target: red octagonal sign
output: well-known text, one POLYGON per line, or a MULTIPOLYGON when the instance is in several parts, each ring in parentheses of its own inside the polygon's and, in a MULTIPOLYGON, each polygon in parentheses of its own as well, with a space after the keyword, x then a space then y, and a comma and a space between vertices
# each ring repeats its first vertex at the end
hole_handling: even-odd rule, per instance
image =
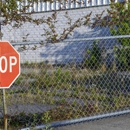
POLYGON ((19 54, 15 49, 9 42, 5 41, 0 41, 0 88, 9 88, 19 75, 20 73, 20 56, 19 54))

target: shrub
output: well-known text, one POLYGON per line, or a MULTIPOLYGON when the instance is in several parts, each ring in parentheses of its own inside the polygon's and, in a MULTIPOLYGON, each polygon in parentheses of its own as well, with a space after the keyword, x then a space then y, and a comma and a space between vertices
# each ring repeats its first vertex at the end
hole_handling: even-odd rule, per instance
MULTIPOLYGON (((129 18, 130 14, 130 2, 129 0, 127 4, 125 2, 123 3, 118 2, 113 4, 113 2, 110 7, 111 7, 111 10, 108 12, 112 19, 111 20, 113 24, 110 28, 111 34, 115 36, 118 35, 130 35, 130 16, 129 18), (115 16, 116 13, 116 18, 115 16), (127 7, 125 6, 127 5, 127 7)), ((124 70, 130 69, 129 67, 130 65, 130 38, 119 38, 118 41, 121 45, 121 47, 117 47, 115 50, 116 60, 117 58, 118 64, 118 69, 122 70, 126 69, 124 70)))
POLYGON ((101 65, 102 57, 101 53, 101 49, 98 44, 100 42, 94 41, 92 44, 92 50, 87 50, 88 57, 86 61, 86 66, 92 69, 98 69, 101 65))

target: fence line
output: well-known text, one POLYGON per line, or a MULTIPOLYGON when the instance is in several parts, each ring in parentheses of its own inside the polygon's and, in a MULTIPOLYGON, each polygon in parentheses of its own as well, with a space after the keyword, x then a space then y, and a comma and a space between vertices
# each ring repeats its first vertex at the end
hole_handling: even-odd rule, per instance
MULTIPOLYGON (((34 3, 33 7, 30 7, 27 12, 31 12, 33 10, 35 12, 50 11, 54 10, 67 9, 83 8, 85 7, 100 6, 108 5, 110 4, 110 0, 78 0, 74 1, 70 0, 66 1, 65 0, 61 1, 55 0, 51 3, 52 2, 44 2, 40 0, 37 1, 39 2, 35 3, 34 3)), ((23 5, 27 5, 29 3, 25 0, 23 3, 23 5)), ((115 2, 121 1, 119 0, 115 0, 115 2)), ((20 4, 19 1, 18 4, 20 4)))
MULTIPOLYGON (((129 10, 121 13, 117 9, 116 13, 120 18, 118 23, 114 23, 118 20, 113 15, 113 28, 105 27, 95 27, 92 29, 88 26, 81 25, 81 27, 73 29, 72 36, 70 34, 65 40, 55 43, 56 40, 48 36, 53 36, 53 33, 50 33, 50 26, 43 24, 37 26, 32 23, 25 23, 19 28, 13 28, 9 25, 5 26, 1 25, 1 31, 3 35, 2 39, 10 41, 15 48, 20 53, 21 73, 17 80, 12 85, 10 89, 6 90, 5 89, 6 95, 7 114, 4 114, 2 96, 2 91, 0 91, 0 110, 1 108, 0 117, 0 129, 3 129, 3 115, 8 115, 8 129, 13 130, 19 129, 24 130, 36 128, 38 129, 45 128, 48 122, 50 127, 53 126, 65 125, 79 122, 108 117, 111 116, 128 113, 130 112, 130 49, 129 18, 129 10), (120 24, 122 25, 115 28, 115 26, 120 24)), ((82 6, 77 7, 74 5, 68 4, 68 8, 76 8, 75 10, 63 11, 58 11, 57 23, 55 24, 56 34, 62 35, 62 32, 70 26, 67 22, 70 21, 63 16, 67 11, 69 16, 72 20, 72 25, 78 19, 83 17, 86 13, 90 12, 94 13, 90 16, 91 20, 97 13, 101 14, 104 9, 105 11, 103 16, 107 15, 106 9, 109 9, 115 12, 110 6, 106 6, 91 8, 87 8, 76 10, 82 6)), ((35 4, 35 9, 39 11, 45 9, 47 10, 47 7, 52 10, 57 7, 55 1, 50 5, 42 0, 40 4, 35 4)), ((55 13, 51 12, 48 12, 46 13, 38 13, 32 16, 32 18, 37 19, 43 16, 48 17, 55 13)), ((4 64, 1 58, 1 67, 5 67, 5 62, 4 64)), ((100 2, 106 2, 105 0, 101 0, 100 2)), ((98 4, 99 0, 95 0, 98 4)), ((29 11, 33 9, 30 7, 29 11)), ((120 9, 123 10, 124 6, 120 9)))

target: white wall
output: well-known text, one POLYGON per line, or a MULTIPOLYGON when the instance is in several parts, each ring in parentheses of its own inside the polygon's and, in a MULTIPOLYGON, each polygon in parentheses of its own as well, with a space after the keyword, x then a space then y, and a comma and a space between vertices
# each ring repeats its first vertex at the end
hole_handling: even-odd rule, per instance
MULTIPOLYGON (((56 62, 61 63, 66 63, 74 61, 75 62, 80 62, 83 60, 85 53, 86 48, 90 48, 91 46, 91 42, 93 41, 83 41, 81 42, 65 42, 53 44, 51 44, 41 47, 34 51, 30 50, 20 52, 21 56, 21 62, 27 62, 25 61, 34 62, 36 61, 39 62, 48 60, 52 64, 56 62)), ((23 26, 17 29, 12 29, 10 25, 3 27, 2 26, 2 31, 4 34, 3 40, 7 40, 11 42, 14 42, 19 43, 23 41, 22 37, 24 37, 28 34, 31 34, 27 37, 27 41, 37 42, 38 41, 43 41, 46 39, 40 35, 44 33, 44 32, 43 28, 47 28, 45 24, 37 26, 33 24, 27 23, 26 22, 23 26)), ((92 29, 88 27, 83 27, 82 25, 82 27, 75 29, 72 36, 69 38, 88 38, 106 36, 110 36, 110 33, 108 28, 96 28, 92 29)), ((107 8, 109 8, 109 6, 104 6, 106 7, 97 7, 80 9, 72 10, 68 10, 68 12, 73 22, 77 20, 79 18, 83 16, 92 11, 92 19, 97 13, 100 14, 104 9, 105 11, 105 16, 107 8)), ((57 33, 61 33, 67 26, 66 21, 67 23, 65 16, 64 18, 65 11, 59 11, 58 14, 58 22, 56 23, 56 27, 57 33)), ((116 43, 108 40, 106 41, 102 40, 100 44, 108 48, 112 48, 112 46, 116 43)), ((49 12, 45 13, 39 13, 33 14, 34 19, 36 17, 51 16, 52 12, 49 12)))

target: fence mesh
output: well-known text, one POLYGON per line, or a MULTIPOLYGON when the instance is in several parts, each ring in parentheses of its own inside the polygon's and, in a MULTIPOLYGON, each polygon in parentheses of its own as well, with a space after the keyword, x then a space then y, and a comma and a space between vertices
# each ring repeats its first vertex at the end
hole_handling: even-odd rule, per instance
MULTIPOLYGON (((130 31, 129 22, 125 19, 118 25, 116 29, 110 28, 108 26, 102 27, 96 26, 92 29, 88 24, 84 26, 85 18, 92 10, 92 14, 91 18, 93 19, 96 14, 101 14, 104 9, 105 11, 102 17, 107 15, 107 10, 111 7, 98 7, 65 11, 58 12, 55 16, 55 12, 31 14, 34 18, 38 18, 44 16, 48 19, 48 17, 53 18, 51 22, 38 25, 28 23, 24 23, 21 27, 17 28, 10 25, 2 26, 3 40, 9 40, 20 54, 21 60, 21 74, 9 89, 5 90, 6 94, 6 101, 8 112, 8 128, 12 130, 28 127, 33 128, 42 124, 46 124, 58 121, 69 120, 115 112, 126 110, 130 110, 130 31), (66 35, 65 40, 62 40, 63 33, 67 28, 66 35), (72 28, 75 23, 77 23, 77 28, 72 28), (59 35, 55 39, 54 38, 55 34, 59 35), (83 18, 76 22, 80 17, 83 18)), ((2 91, 0 91, 0 107, 1 111, 0 116, 1 130, 3 127, 3 106, 2 91)))

